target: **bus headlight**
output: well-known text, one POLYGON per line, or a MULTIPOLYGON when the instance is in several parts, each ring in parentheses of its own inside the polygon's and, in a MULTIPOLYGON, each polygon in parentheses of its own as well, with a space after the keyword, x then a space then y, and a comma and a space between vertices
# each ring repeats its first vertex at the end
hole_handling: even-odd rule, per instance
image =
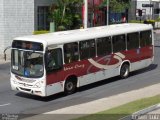
POLYGON ((34 87, 36 88, 40 88, 41 87, 41 83, 39 82, 35 84, 34 87))
POLYGON ((11 80, 13 84, 17 84, 18 83, 14 80, 11 80))

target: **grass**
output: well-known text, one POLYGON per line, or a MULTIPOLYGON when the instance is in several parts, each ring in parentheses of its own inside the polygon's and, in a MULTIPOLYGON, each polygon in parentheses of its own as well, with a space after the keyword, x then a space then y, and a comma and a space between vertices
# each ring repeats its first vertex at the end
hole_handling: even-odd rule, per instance
POLYGON ((145 22, 143 20, 140 22, 140 20, 130 20, 129 23, 141 23, 145 22))
POLYGON ((134 114, 133 113, 148 107, 156 104, 160 103, 160 95, 158 95, 153 97, 141 99, 136 101, 125 104, 118 107, 117 107, 104 111, 94 114, 93 114, 79 118, 73 120, 117 120, 128 115, 134 114))
POLYGON ((49 31, 43 30, 39 31, 34 31, 33 33, 34 35, 43 34, 49 33, 49 31))

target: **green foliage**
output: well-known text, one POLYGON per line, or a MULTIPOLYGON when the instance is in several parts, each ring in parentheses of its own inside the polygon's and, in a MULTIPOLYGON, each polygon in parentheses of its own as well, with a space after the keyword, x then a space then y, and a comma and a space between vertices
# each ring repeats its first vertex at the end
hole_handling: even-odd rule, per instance
MULTIPOLYGON (((109 0, 109 6, 111 11, 114 12, 120 12, 124 11, 124 10, 129 8, 130 6, 131 0, 109 0)), ((107 6, 107 4, 108 0, 104 0, 102 4, 104 5, 102 6, 107 6)))
POLYGON ((160 21, 160 17, 155 20, 158 22, 160 21))
POLYGON ((160 101, 160 95, 158 95, 153 97, 141 99, 133 102, 122 105, 118 107, 113 108, 105 111, 94 114, 79 118, 75 119, 76 120, 117 120, 128 115, 134 114, 133 113, 143 109, 159 103, 160 101))
POLYGON ((81 24, 81 15, 80 13, 76 13, 82 4, 83 2, 83 0, 57 0, 56 3, 57 3, 56 5, 52 5, 50 10, 51 14, 50 15, 51 19, 55 22, 56 31, 68 29, 76 29, 74 28, 79 27, 81 26, 77 26, 81 24))
POLYGON ((43 30, 39 31, 34 31, 33 33, 34 35, 43 34, 49 33, 49 31, 43 30))
POLYGON ((137 20, 130 20, 129 23, 143 23, 143 21, 137 20))
POLYGON ((130 20, 129 23, 139 23, 152 24, 153 28, 155 25, 156 20, 143 20, 145 21, 141 20, 143 21, 137 20, 130 20))
POLYGON ((155 27, 155 22, 157 21, 153 20, 145 20, 144 23, 147 24, 152 24, 153 27, 155 27))
POLYGON ((157 21, 153 20, 145 20, 149 23, 155 23, 157 21))

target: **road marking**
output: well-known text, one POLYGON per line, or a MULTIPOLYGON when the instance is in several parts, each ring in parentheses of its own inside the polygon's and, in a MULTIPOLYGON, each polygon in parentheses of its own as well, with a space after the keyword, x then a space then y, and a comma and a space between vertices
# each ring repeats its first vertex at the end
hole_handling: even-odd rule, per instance
POLYGON ((0 105, 0 107, 7 106, 11 104, 12 103, 6 103, 8 104, 4 104, 0 105))

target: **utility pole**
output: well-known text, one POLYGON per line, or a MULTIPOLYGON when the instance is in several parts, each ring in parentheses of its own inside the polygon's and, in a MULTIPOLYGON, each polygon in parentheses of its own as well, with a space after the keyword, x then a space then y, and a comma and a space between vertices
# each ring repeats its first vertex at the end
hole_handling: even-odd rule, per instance
POLYGON ((152 19, 152 15, 151 8, 151 0, 150 1, 150 17, 148 18, 152 19))
POLYGON ((88 24, 88 0, 84 0, 84 18, 83 23, 84 29, 87 28, 88 24))
POLYGON ((107 0, 107 25, 109 25, 109 0, 107 0))

